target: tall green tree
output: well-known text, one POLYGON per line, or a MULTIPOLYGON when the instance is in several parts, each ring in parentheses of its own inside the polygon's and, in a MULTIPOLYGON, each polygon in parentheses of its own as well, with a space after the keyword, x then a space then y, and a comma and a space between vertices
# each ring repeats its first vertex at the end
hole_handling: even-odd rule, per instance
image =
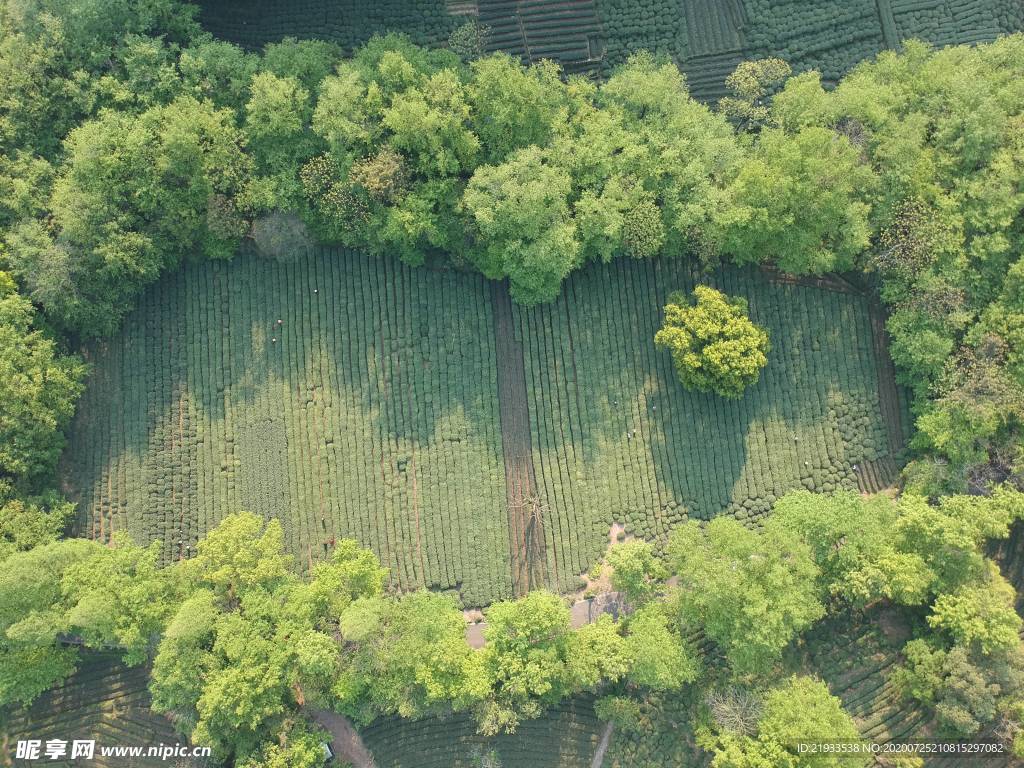
POLYGON ((73 415, 76 400, 82 390, 85 367, 78 358, 61 354, 54 340, 36 327, 36 312, 30 301, 19 294, 10 276, 0 271, 0 402, 4 403, 0 416, 0 491, 14 487, 23 487, 30 491, 53 472, 64 444, 63 431, 73 415))
POLYGON ((66 647, 60 643, 60 636, 68 630, 61 589, 63 575, 73 566, 95 556, 101 547, 95 542, 77 539, 44 544, 28 551, 14 553, 5 559, 0 570, 0 706, 31 702, 35 697, 74 672, 78 656, 77 649, 66 647))
POLYGON ((625 672, 624 646, 613 625, 606 621, 596 623, 576 634, 571 631, 569 610, 561 598, 547 591, 534 591, 517 600, 495 603, 486 612, 485 645, 477 657, 485 682, 482 699, 475 707, 480 732, 491 735, 502 731, 514 732, 522 720, 538 717, 545 707, 567 696, 589 688, 604 680, 615 680, 625 672))
POLYGON ((682 636, 677 617, 673 616, 669 606, 659 601, 642 606, 628 618, 625 639, 625 652, 628 662, 627 681, 647 689, 659 691, 672 691, 696 680, 699 670, 699 665, 696 652, 682 636))
POLYGON ((779 662, 783 649, 825 614, 817 579, 819 574, 810 549, 800 538, 776 527, 767 527, 761 535, 746 528, 732 518, 718 516, 704 527, 693 521, 675 529, 666 550, 669 568, 679 576, 678 606, 684 622, 691 626, 700 626, 721 649, 735 674, 739 676, 768 675, 779 662))
POLYGON ((290 37, 286 37, 280 41, 266 46, 260 59, 260 68, 280 78, 291 78, 297 81, 303 89, 311 93, 315 92, 326 77, 332 74, 341 57, 341 50, 335 43, 324 40, 300 40, 290 37))
POLYGON ((827 593, 843 598, 855 606, 865 607, 881 598, 908 605, 925 603, 936 576, 920 553, 906 550, 893 535, 899 516, 899 506, 883 494, 866 500, 858 494, 840 491, 833 494, 816 494, 801 490, 786 494, 775 503, 768 526, 783 529, 790 535, 802 538, 811 548, 814 559, 820 570, 822 586, 827 593))
POLYGON ((155 650, 158 639, 178 604, 181 591, 171 572, 159 567, 159 542, 145 548, 134 545, 126 535, 115 534, 112 545, 101 549, 92 557, 72 564, 62 574, 61 589, 63 601, 68 605, 65 621, 69 629, 89 647, 100 649, 113 647, 120 649, 125 663, 135 665, 148 661, 155 650))
POLYGON ((768 362, 769 341, 767 332, 749 319, 747 301, 740 297, 729 297, 708 286, 697 286, 694 290, 695 304, 690 304, 680 292, 673 293, 668 298, 663 326, 655 336, 655 344, 671 353, 676 373, 684 386, 702 391, 714 392, 724 397, 737 398, 742 396, 744 390, 758 381, 761 371, 768 362))
POLYGON ((547 163, 538 147, 516 151, 503 165, 478 167, 464 192, 463 205, 472 218, 477 245, 469 256, 487 277, 509 276, 511 294, 517 302, 528 305, 551 300, 557 296, 563 280, 578 263, 580 247, 569 205, 571 179, 564 171, 547 163))
POLYGON ((373 597, 356 600, 340 616, 340 629, 346 651, 341 674, 332 686, 340 709, 363 724, 380 715, 396 715, 416 719, 435 711, 466 707, 474 698, 474 652, 465 641, 466 622, 452 597, 419 591, 397 598, 373 597))
POLYGON ((321 147, 310 127, 313 109, 308 91, 293 77, 280 77, 267 71, 254 75, 250 85, 250 97, 245 106, 245 133, 248 149, 254 159, 255 173, 243 197, 245 205, 260 210, 295 209, 300 206, 302 195, 299 170, 321 147))
POLYGON ((180 565, 183 576, 196 587, 210 589, 227 603, 235 603, 249 590, 275 591, 277 587, 290 581, 292 577, 288 567, 292 558, 284 553, 284 535, 280 520, 265 521, 251 513, 243 512, 227 516, 198 543, 196 556, 180 565))
MULTIPOLYGON (((992 726, 1000 717, 1012 732, 1021 726, 1021 692, 1024 687, 1024 650, 1019 645, 1009 651, 989 654, 957 644, 949 646, 934 638, 918 638, 907 643, 903 651, 904 662, 893 672, 892 679, 897 692, 934 712, 940 734, 951 739, 969 739, 975 736, 986 726, 992 726)), ((1013 745, 1015 755, 1019 757, 1021 744, 1018 736, 1013 745)))
POLYGON ((623 593, 628 601, 636 607, 650 601, 662 586, 667 572, 660 558, 655 554, 653 546, 649 543, 641 540, 635 540, 612 546, 606 555, 605 562, 611 570, 610 582, 614 589, 623 593))
POLYGON ((819 742, 823 739, 842 741, 858 741, 860 736, 853 720, 843 709, 839 699, 831 695, 824 683, 808 677, 795 676, 767 694, 755 737, 723 730, 709 742, 714 754, 712 761, 713 768, 839 768, 843 766, 866 766, 872 763, 870 755, 845 754, 833 752, 814 753, 809 751, 801 752, 796 746, 801 743, 819 742))
POLYGON ((928 621, 931 626, 946 631, 959 643, 968 647, 976 646, 984 654, 1014 649, 1019 646, 1022 620, 1015 610, 1016 592, 999 572, 998 566, 990 562, 988 572, 984 578, 960 586, 954 591, 942 594, 935 601, 928 621))
POLYGON ((7 257, 14 275, 30 284, 37 273, 52 274, 61 286, 39 285, 31 293, 62 326, 84 335, 102 334, 114 329, 141 289, 194 250, 214 258, 230 256, 245 230, 232 199, 247 176, 249 162, 231 114, 184 96, 167 105, 150 108, 138 117, 109 111, 75 129, 65 143, 67 161, 54 185, 48 227, 26 221, 16 231, 7 257))
POLYGON ((565 108, 566 100, 565 87, 560 78, 559 67, 549 60, 528 68, 504 53, 478 59, 472 63, 473 74, 467 86, 467 94, 471 110, 471 127, 483 146, 484 162, 498 164, 514 152, 532 146, 542 147, 549 143, 565 108))
POLYGON ((750 158, 746 160, 728 189, 729 204, 720 209, 716 224, 721 250, 740 263, 774 263, 785 272, 819 274, 851 269, 870 244, 869 199, 874 178, 870 168, 847 138, 825 128, 807 127, 791 135, 776 129, 767 129, 759 135, 750 158))
MULTIPOLYGON (((376 559, 347 540, 331 558, 314 569, 311 581, 304 581, 288 569, 280 523, 245 513, 229 516, 198 545, 196 557, 174 566, 177 577, 193 591, 170 621, 154 660, 152 682, 154 708, 172 715, 185 733, 198 743, 209 744, 220 758, 240 762, 263 759, 284 760, 289 750, 278 740, 284 755, 269 746, 280 734, 291 732, 302 705, 329 706, 335 701, 334 687, 343 676, 342 650, 334 636, 338 619, 352 603, 380 593, 384 573, 376 559)), ((294 743, 295 760, 305 759, 305 736, 294 743)))
POLYGON ((40 496, 20 498, 0 492, 0 562, 16 552, 24 552, 39 546, 57 541, 63 535, 71 520, 74 510, 74 505, 66 501, 52 491, 40 496))

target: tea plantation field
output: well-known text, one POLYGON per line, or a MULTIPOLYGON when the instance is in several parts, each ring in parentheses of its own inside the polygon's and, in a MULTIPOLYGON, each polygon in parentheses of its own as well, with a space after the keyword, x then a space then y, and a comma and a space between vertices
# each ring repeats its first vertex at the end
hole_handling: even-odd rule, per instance
POLYGON ((380 554, 397 589, 425 584, 461 589, 467 602, 478 605, 511 593, 489 289, 482 277, 448 272, 412 271, 396 262, 325 251, 292 265, 242 258, 229 265, 208 265, 179 272, 149 293, 120 335, 92 353, 96 371, 80 408, 66 464, 70 484, 82 495, 83 533, 100 539, 123 527, 139 540, 161 539, 166 560, 187 556, 190 546, 229 512, 242 509, 283 519, 287 541, 303 568, 325 552, 336 538, 354 537, 380 554))
POLYGON ((595 717, 592 697, 582 697, 563 702, 538 719, 523 721, 514 735, 501 734, 490 739, 477 734, 475 721, 468 715, 428 718, 418 721, 383 718, 361 732, 363 740, 372 753, 377 768, 479 768, 483 766, 499 766, 503 768, 589 768, 599 743, 604 725, 595 717))
POLYGON ((656 350, 650 341, 661 323, 661 309, 672 290, 691 291, 696 281, 685 263, 664 259, 647 264, 622 260, 574 275, 556 303, 516 313, 526 362, 535 467, 544 511, 549 572, 562 589, 573 587, 575 577, 603 552, 611 522, 625 523, 626 533, 661 541, 672 527, 688 519, 706 519, 723 512, 752 523, 763 517, 777 497, 799 486, 826 491, 863 484, 869 464, 889 454, 890 447, 879 400, 879 382, 867 301, 857 296, 813 287, 774 283, 757 271, 726 270, 707 281, 729 294, 747 298, 752 318, 768 330, 772 343, 768 365, 759 383, 737 401, 683 389, 674 376, 670 357, 656 350))
MULTIPOLYGON (((77 672, 59 687, 44 693, 28 708, 0 713, 0 745, 6 739, 12 747, 20 739, 61 740, 70 743, 75 739, 96 740, 95 760, 42 758, 31 762, 19 761, 20 765, 43 765, 64 768, 85 764, 99 768, 146 768, 179 764, 174 761, 151 757, 101 756, 99 747, 123 746, 172 746, 182 743, 182 737, 176 733, 171 722, 150 710, 150 695, 147 689, 148 675, 145 667, 126 668, 115 653, 90 653, 84 656, 77 672)), ((208 763, 204 757, 181 762, 191 768, 200 768, 208 763)))
POLYGON ((666 295, 696 282, 685 261, 617 262, 584 270, 568 282, 562 299, 527 311, 510 304, 503 288, 473 274, 408 267, 354 253, 324 249, 287 264, 241 255, 234 262, 189 266, 148 292, 119 335, 87 351, 93 370, 72 431, 63 467, 68 492, 79 501, 79 532, 101 540, 124 528, 138 541, 161 540, 165 561, 186 557, 198 539, 228 513, 242 509, 281 519, 298 565, 305 570, 343 536, 372 547, 390 569, 393 587, 458 590, 466 605, 484 605, 541 584, 568 590, 603 552, 612 522, 624 523, 628 531, 657 541, 682 520, 727 513, 754 525, 788 488, 874 487, 890 479, 898 422, 880 402, 878 360, 868 301, 857 293, 780 282, 763 272, 728 269, 708 279, 719 288, 748 298, 753 319, 768 328, 773 344, 763 379, 738 402, 686 391, 675 378, 669 358, 652 345, 666 295))
POLYGON ((791 63, 795 70, 819 69, 827 81, 834 81, 859 61, 912 37, 942 45, 986 41, 1024 28, 1024 5, 1014 0, 730 0, 428 0, 200 0, 202 22, 214 35, 254 48, 288 35, 332 39, 350 49, 381 30, 403 31, 418 43, 442 45, 453 28, 473 17, 490 27, 490 49, 507 51, 530 62, 545 58, 559 61, 567 71, 606 72, 636 50, 647 49, 672 56, 687 73, 693 94, 708 100, 723 95, 725 77, 744 59, 778 55, 791 63))

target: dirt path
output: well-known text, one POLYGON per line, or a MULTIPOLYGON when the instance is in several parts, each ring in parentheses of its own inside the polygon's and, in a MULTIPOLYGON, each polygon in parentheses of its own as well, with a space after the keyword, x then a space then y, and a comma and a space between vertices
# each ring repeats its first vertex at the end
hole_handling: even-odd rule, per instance
POLYGON ((889 353, 889 338, 886 326, 886 310, 876 298, 872 298, 869 309, 873 341, 873 349, 878 379, 878 392, 881 415, 886 431, 888 446, 888 455, 871 462, 864 462, 858 472, 858 484, 862 492, 875 493, 891 487, 897 483, 900 473, 899 458, 906 445, 907 433, 894 364, 889 353))
POLYGON ((350 762, 355 768, 376 768, 372 755, 363 742, 360 736, 350 721, 342 715, 326 710, 311 708, 305 710, 316 723, 329 732, 331 739, 331 746, 339 760, 350 762))
POLYGON ((903 422, 903 409, 901 408, 894 364, 889 353, 889 338, 886 326, 887 317, 884 307, 877 301, 872 301, 870 309, 874 348, 879 380, 879 398, 883 417, 886 425, 890 454, 894 456, 903 451, 906 433, 903 422))
POLYGON ((614 728, 613 723, 609 722, 605 727, 600 741, 591 764, 591 768, 602 768, 605 755, 610 744, 614 728))
POLYGON ((545 547, 543 504, 539 497, 533 463, 526 373, 522 345, 516 338, 513 310, 507 284, 492 281, 492 299, 497 369, 499 409, 506 480, 506 489, 513 585, 516 594, 521 595, 545 583, 545 547))

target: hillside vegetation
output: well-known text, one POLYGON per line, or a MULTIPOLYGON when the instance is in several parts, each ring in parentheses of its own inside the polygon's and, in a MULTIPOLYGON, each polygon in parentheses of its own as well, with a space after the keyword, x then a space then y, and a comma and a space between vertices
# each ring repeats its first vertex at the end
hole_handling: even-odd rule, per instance
MULTIPOLYGON (((843 4, 850 14, 876 14, 887 50, 834 80, 847 64, 795 41, 784 59, 740 60, 758 3, 688 3, 685 35, 728 72, 726 99, 701 104, 672 59, 626 51, 600 80, 486 51, 464 30, 455 47, 426 49, 392 33, 348 51, 329 41, 285 40, 251 51, 212 38, 197 21, 198 7, 169 0, 41 0, 0 4, 0 708, 25 723, 24 706, 68 706, 67 723, 92 722, 98 709, 51 693, 100 650, 148 672, 151 706, 218 761, 241 768, 315 768, 324 753, 309 709, 330 709, 364 728, 398 718, 415 733, 431 718, 460 723, 462 745, 516 752, 505 739, 577 697, 621 734, 618 764, 709 762, 713 766, 836 766, 834 755, 808 760, 793 745, 810 731, 854 738, 910 733, 967 740, 991 735, 1005 751, 1024 756, 1024 651, 1014 583, 989 554, 1023 516, 1024 35, 939 50, 899 39, 907 18, 988 38, 1018 17, 1001 4, 843 4), (604 587, 620 593, 626 609, 574 628, 564 592, 604 587), (468 644, 463 606, 486 604, 482 643, 468 644), (850 640, 850 666, 816 632, 850 640), (689 314, 677 296, 716 297, 689 314), (728 358, 713 380, 697 373, 728 358)), ((836 7, 767 3, 782 30, 816 36, 836 7)), ((585 711, 552 746, 580 759, 594 737, 585 711)), ((876 48, 851 25, 854 58, 876 48)))

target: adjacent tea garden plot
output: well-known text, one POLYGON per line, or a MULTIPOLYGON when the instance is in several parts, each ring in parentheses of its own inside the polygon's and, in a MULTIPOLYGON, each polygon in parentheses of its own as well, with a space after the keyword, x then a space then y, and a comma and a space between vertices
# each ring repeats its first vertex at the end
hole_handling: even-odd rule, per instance
POLYGON ((723 292, 748 298, 752 320, 769 331, 772 351, 760 381, 737 402, 683 389, 676 379, 669 354, 657 351, 652 343, 667 295, 677 288, 689 293, 695 284, 686 262, 666 260, 644 263, 620 261, 573 276, 557 303, 517 313, 527 365, 535 466, 541 496, 545 499, 548 569, 563 589, 575 586, 575 578, 604 550, 612 521, 625 523, 627 533, 661 540, 671 527, 687 519, 707 519, 722 512, 752 523, 766 514, 774 500, 790 489, 802 487, 823 490, 858 486, 862 465, 889 453, 886 427, 881 418, 877 372, 867 301, 860 297, 816 288, 771 283, 759 272, 728 270, 708 280, 723 292))
POLYGON ((366 42, 375 34, 390 30, 406 33, 415 43, 437 45, 445 42, 451 30, 461 21, 461 17, 450 14, 444 0, 256 0, 213 0, 200 4, 200 22, 218 38, 225 39, 247 48, 255 49, 288 36, 332 40, 349 50, 366 42))
POLYGON ((795 486, 824 490, 862 485, 863 464, 889 455, 868 304, 860 295, 772 282, 761 272, 728 270, 709 279, 719 289, 748 298, 753 320, 770 331, 772 349, 760 382, 738 402, 686 391, 675 378, 669 357, 652 345, 665 297, 673 290, 691 291, 695 281, 684 261, 620 262, 585 270, 571 279, 559 301, 534 309, 494 309, 499 292, 478 275, 401 266, 397 261, 322 249, 286 265, 241 254, 232 263, 191 266, 150 290, 119 336, 90 351, 93 371, 63 463, 69 490, 80 502, 80 531, 101 540, 124 528, 138 541, 161 540, 165 560, 188 557, 198 538, 230 512, 244 509, 283 520, 290 549, 303 570, 325 555, 335 539, 350 536, 373 548, 390 569, 393 587, 458 590, 467 605, 483 605, 540 584, 569 590, 604 551, 611 522, 625 523, 627 532, 660 541, 675 523, 725 512, 755 525, 776 498, 795 486), (515 341, 496 353, 495 328, 510 329, 515 341), (504 436, 522 455, 504 456, 502 424, 520 429, 504 436), (498 391, 522 393, 500 409, 498 391), (520 479, 505 482, 510 465, 520 479))
POLYGON ((415 721, 396 718, 381 719, 361 732, 378 768, 479 768, 483 766, 499 766, 503 768, 590 768, 604 727, 594 713, 592 697, 581 697, 560 703, 541 717, 521 723, 514 735, 501 734, 492 738, 482 737, 476 731, 476 724, 470 716, 461 714, 444 717, 430 717, 415 721))
POLYGON ((395 261, 324 251, 290 265, 241 256, 229 265, 203 265, 167 279, 149 293, 120 336, 94 352, 95 373, 80 410, 66 463, 72 485, 81 493, 84 534, 102 538, 123 527, 139 540, 161 539, 167 560, 186 556, 196 540, 230 512, 243 509, 283 520, 288 544, 304 568, 323 555, 334 539, 351 536, 374 549, 390 569, 394 587, 460 588, 467 603, 484 603, 511 594, 489 287, 481 276, 407 269, 395 261))
MULTIPOLYGON (((0 745, 6 742, 12 756, 19 740, 41 740, 44 751, 47 740, 67 741, 67 753, 61 758, 45 758, 45 751, 40 760, 22 765, 45 765, 57 768, 72 768, 86 764, 98 768, 150 768, 176 764, 158 757, 103 757, 100 748, 122 746, 143 747, 181 744, 182 739, 169 720, 150 709, 151 697, 147 689, 148 677, 145 666, 125 667, 116 653, 85 653, 76 672, 58 687, 45 692, 28 707, 6 712, 6 719, 0 719, 0 745), (80 758, 70 759, 70 748, 75 739, 95 741, 94 758, 89 760, 80 758)), ((194 758, 187 763, 194 768, 207 765, 206 758, 194 758)))
POLYGON ((646 49, 671 56, 687 74, 690 90, 698 98, 712 102, 725 94, 724 80, 742 60, 776 56, 788 60, 796 71, 817 69, 831 83, 859 62, 912 37, 940 45, 986 41, 1024 29, 1024 5, 1015 0, 729 0, 258 0, 200 0, 202 24, 217 37, 252 48, 290 36, 335 40, 348 50, 384 30, 406 33, 419 44, 444 45, 451 30, 470 19, 478 19, 491 29, 489 50, 502 50, 531 62, 546 58, 556 61, 568 71, 606 74, 637 50, 646 49))

